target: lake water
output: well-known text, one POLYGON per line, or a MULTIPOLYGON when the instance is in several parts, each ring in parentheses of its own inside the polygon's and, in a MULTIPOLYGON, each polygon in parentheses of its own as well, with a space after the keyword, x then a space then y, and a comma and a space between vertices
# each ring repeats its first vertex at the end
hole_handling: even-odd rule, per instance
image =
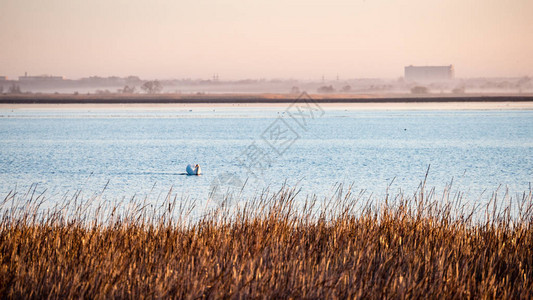
POLYGON ((467 199, 475 200, 496 190, 508 188, 511 193, 528 191, 533 178, 533 111, 364 111, 337 109, 327 109, 304 120, 293 118, 281 108, 201 108, 143 109, 116 109, 0 110, 0 198, 13 190, 23 192, 35 183, 53 199, 80 189, 86 196, 99 192, 107 185, 104 195, 108 198, 157 196, 168 192, 171 187, 176 195, 205 201, 215 185, 221 190, 249 180, 243 194, 252 195, 265 186, 276 188, 283 184, 298 185, 304 194, 329 195, 336 183, 352 184, 355 190, 366 190, 366 194, 383 195, 388 185, 393 192, 400 189, 409 193, 414 191, 431 165, 427 185, 441 191, 453 178, 453 189, 464 192, 467 199), (204 176, 183 176, 188 163, 200 163, 204 176), (276 132, 286 134, 274 136, 276 132))

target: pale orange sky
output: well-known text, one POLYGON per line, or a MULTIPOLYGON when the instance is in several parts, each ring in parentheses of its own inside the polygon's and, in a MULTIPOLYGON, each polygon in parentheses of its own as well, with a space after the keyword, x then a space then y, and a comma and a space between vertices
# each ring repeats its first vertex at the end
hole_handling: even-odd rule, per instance
POLYGON ((0 0, 0 74, 14 78, 25 73, 62 75, 72 79, 91 75, 116 76, 138 75, 144 78, 207 78, 218 72, 221 79, 265 78, 317 79, 324 75, 328 78, 382 77, 393 78, 402 76, 404 65, 455 65, 456 77, 533 76, 533 0, 388 0, 344 1, 334 0, 280 1, 229 0, 225 1, 204 0, 186 1, 151 0, 0 0))

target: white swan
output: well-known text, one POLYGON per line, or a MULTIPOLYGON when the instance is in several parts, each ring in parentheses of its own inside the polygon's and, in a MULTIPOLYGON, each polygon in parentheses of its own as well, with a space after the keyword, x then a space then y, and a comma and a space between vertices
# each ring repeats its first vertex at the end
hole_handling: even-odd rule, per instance
POLYGON ((194 166, 193 167, 190 163, 186 168, 186 171, 188 175, 201 175, 201 168, 199 164, 197 164, 194 166))

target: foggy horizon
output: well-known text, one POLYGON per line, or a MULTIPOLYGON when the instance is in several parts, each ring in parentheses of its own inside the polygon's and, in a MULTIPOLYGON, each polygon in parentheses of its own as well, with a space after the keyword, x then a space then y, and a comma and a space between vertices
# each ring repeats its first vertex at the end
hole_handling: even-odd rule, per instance
POLYGON ((533 2, 521 0, 511 2, 497 1, 429 1, 415 0, 404 3, 392 3, 388 1, 308 1, 253 3, 241 0, 182 3, 161 0, 149 2, 139 1, 59 1, 5 0, 0 3, 0 38, 3 42, 0 52, 0 75, 14 80, 23 75, 56 75, 71 79, 94 76, 138 76, 144 79, 208 79, 218 73, 221 80, 238 80, 251 78, 311 80, 319 80, 324 76, 326 80, 360 78, 402 78, 405 65, 455 65, 455 78, 516 77, 533 75, 533 38, 533 22, 528 14, 533 11, 533 2))

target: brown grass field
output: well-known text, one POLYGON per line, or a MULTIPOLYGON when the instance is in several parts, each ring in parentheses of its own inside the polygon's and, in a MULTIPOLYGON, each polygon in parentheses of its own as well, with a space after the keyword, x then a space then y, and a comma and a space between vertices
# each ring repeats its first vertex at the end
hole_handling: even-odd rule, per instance
POLYGON ((341 186, 333 196, 325 201, 310 197, 297 201, 297 189, 285 187, 273 194, 267 191, 239 206, 222 205, 191 221, 188 217, 195 206, 193 202, 180 200, 170 195, 157 208, 135 200, 125 208, 113 207, 104 211, 96 199, 83 200, 76 196, 44 209, 43 195, 10 193, 0 203, 0 298, 315 298, 531 298, 533 294, 533 200, 531 191, 509 201, 507 205, 500 207, 495 194, 489 204, 468 209, 462 203, 460 194, 436 196, 434 189, 427 191, 422 186, 411 196, 401 194, 376 201, 362 197, 341 186))

